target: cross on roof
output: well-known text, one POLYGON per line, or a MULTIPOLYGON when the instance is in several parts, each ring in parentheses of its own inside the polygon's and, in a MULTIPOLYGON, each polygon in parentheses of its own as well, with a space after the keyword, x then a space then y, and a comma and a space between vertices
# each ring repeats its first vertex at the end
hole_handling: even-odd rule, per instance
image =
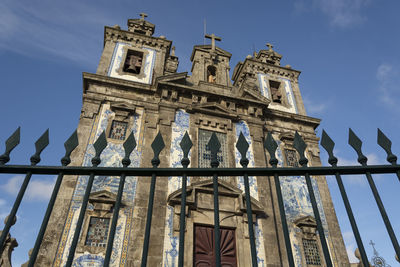
POLYGON ((146 16, 147 17, 149 16, 145 13, 140 13, 139 15, 141 16, 141 20, 145 20, 146 16))
POLYGON ((375 254, 377 255, 378 254, 374 246, 375 244, 371 239, 369 244, 373 247, 374 253, 375 254))
POLYGON ((206 38, 211 39, 211 47, 212 51, 215 51, 215 41, 219 41, 223 40, 221 38, 216 36, 215 34, 211 34, 211 35, 206 34, 205 37, 206 38))
POLYGON ((266 43, 266 46, 270 49, 268 50, 272 50, 273 46, 271 43, 266 43))

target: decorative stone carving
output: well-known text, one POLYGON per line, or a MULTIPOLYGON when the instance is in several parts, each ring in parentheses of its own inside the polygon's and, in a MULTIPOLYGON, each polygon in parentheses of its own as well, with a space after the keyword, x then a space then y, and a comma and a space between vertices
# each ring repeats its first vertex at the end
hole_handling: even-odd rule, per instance
MULTIPOLYGON (((7 236, 3 250, 2 254, 0 256, 0 266, 3 267, 11 267, 11 255, 14 248, 18 246, 18 243, 15 238, 11 237, 11 236, 8 232, 7 236)), ((16 221, 16 217, 14 217, 14 221, 13 219, 12 225, 14 225, 16 221)), ((4 223, 5 225, 8 219, 8 216, 7 216, 4 221, 4 223)), ((0 236, 2 232, 3 231, 0 231, 0 236)))

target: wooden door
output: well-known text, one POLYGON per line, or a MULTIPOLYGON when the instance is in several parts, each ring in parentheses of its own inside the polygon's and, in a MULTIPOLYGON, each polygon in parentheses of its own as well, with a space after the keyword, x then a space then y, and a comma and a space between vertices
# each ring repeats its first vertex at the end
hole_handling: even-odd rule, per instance
MULTIPOLYGON (((216 267, 215 263, 214 242, 214 226, 205 226, 195 225, 194 242, 194 267, 216 267)), ((237 267, 236 253, 235 230, 233 229, 220 228, 221 237, 220 240, 221 264, 224 267, 237 267)))

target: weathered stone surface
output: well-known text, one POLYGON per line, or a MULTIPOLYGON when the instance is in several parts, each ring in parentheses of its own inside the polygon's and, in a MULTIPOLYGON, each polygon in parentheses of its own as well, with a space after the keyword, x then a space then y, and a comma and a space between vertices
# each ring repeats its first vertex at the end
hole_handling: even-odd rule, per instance
MULTIPOLYGON (((177 137, 187 131, 193 144, 190 154, 190 167, 198 167, 202 155, 199 142, 199 129, 220 133, 226 136, 227 157, 223 159, 229 167, 240 167, 235 148, 240 128, 244 132, 250 147, 250 167, 264 167, 270 165, 262 143, 269 131, 280 143, 282 165, 286 165, 283 150, 292 147, 294 134, 297 130, 307 144, 306 154, 312 166, 320 166, 318 140, 314 132, 320 121, 306 115, 298 84, 299 71, 279 65, 281 57, 271 46, 237 64, 233 73, 232 82, 229 76, 231 54, 213 44, 195 46, 191 58, 193 64, 191 74, 177 72, 178 59, 171 48, 172 42, 162 37, 153 36, 155 26, 144 20, 145 15, 140 19, 128 20, 129 30, 125 31, 117 27, 106 27, 103 53, 96 74, 84 73, 83 104, 78 130, 80 146, 73 152, 71 165, 85 165, 90 157, 91 146, 98 130, 106 131, 108 142, 118 148, 124 141, 108 138, 113 120, 126 123, 127 131, 135 131, 138 154, 131 166, 152 167, 153 152, 151 145, 158 132, 162 134, 165 146, 160 155, 160 167, 180 167, 177 137), (146 52, 143 61, 150 67, 136 76, 131 73, 123 73, 118 78, 108 74, 116 64, 114 55, 117 50, 117 42, 121 45, 130 44, 123 48, 146 52), (268 91, 269 80, 280 84, 275 87, 279 92, 268 91), (273 93, 281 97, 280 103, 271 97, 273 93), (152 55, 154 60, 147 61, 146 57, 152 55)), ((287 266, 288 262, 274 181, 273 177, 257 177, 252 188, 252 208, 257 211, 257 222, 260 230, 258 252, 266 266, 287 266)), ((157 177, 147 266, 167 266, 165 258, 168 253, 177 248, 167 242, 178 236, 180 207, 179 201, 173 198, 180 186, 174 177, 157 177), (169 215, 174 224, 170 226, 169 215)), ((111 266, 140 266, 149 198, 150 177, 138 177, 132 190, 133 194, 128 205, 132 210, 121 223, 124 241, 114 252, 122 258, 111 266)), ((75 176, 65 176, 36 262, 37 266, 61 266, 65 259, 61 243, 73 229, 66 222, 73 209, 73 196, 80 185, 75 176)), ((221 226, 235 229, 238 266, 250 266, 250 252, 247 216, 243 207, 243 181, 237 177, 220 177, 219 191, 220 219, 221 226)), ((188 207, 186 212, 185 257, 185 266, 193 266, 194 225, 214 225, 212 186, 207 177, 191 177, 188 186, 188 207)), ((334 266, 349 266, 347 255, 325 177, 315 177, 329 233, 329 245, 334 266)), ((119 165, 116 159, 108 157, 104 166, 119 165)), ((81 250, 88 253, 91 249, 81 246, 81 250)), ((98 255, 104 255, 104 249, 99 249, 98 255)), ((170 259, 176 261, 176 255, 170 259)))

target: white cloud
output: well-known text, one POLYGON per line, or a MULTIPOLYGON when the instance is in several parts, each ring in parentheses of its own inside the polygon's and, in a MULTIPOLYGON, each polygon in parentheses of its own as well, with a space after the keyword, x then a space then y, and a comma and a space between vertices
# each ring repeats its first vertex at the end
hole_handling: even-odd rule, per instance
POLYGON ((309 114, 318 115, 322 113, 327 109, 328 105, 326 102, 324 102, 316 103, 309 98, 307 97, 303 97, 303 102, 306 110, 309 114))
POLYGON ((378 89, 379 93, 380 100, 386 105, 392 108, 398 109, 398 102, 400 99, 400 91, 399 84, 400 80, 399 76, 400 72, 396 67, 387 63, 383 63, 377 67, 376 77, 379 83, 378 89))
POLYGON ((314 0, 314 3, 319 6, 323 13, 325 13, 330 19, 331 25, 341 27, 346 27, 356 25, 362 23, 367 19, 361 13, 362 9, 368 5, 369 1, 367 0, 314 0))
POLYGON ((329 18, 330 24, 334 27, 346 28, 363 23, 367 19, 362 13, 363 9, 366 8, 371 1, 369 0, 304 0, 298 0, 295 4, 295 10, 299 12, 303 12, 310 9, 310 7, 316 9, 320 11, 329 18))
MULTIPOLYGON (((25 195, 27 200, 32 201, 44 201, 49 199, 51 195, 54 185, 54 178, 50 182, 48 179, 44 180, 43 178, 40 180, 31 180, 29 184, 25 195)), ((20 189, 20 187, 25 177, 21 175, 17 175, 10 178, 7 183, 0 186, 0 189, 12 195, 17 195, 20 189)))
POLYGON ((84 65, 92 65, 102 48, 98 41, 102 39, 102 25, 109 25, 113 21, 105 10, 101 10, 95 6, 90 6, 81 1, 70 1, 62 2, 45 0, 33 3, 30 1, 17 1, 5 0, 0 3, 0 13, 2 17, 0 21, 0 49, 10 50, 28 56, 43 57, 49 59, 55 58, 68 59, 84 65))
POLYGON ((343 238, 346 246, 346 250, 350 261, 352 263, 358 263, 359 261, 360 260, 355 257, 355 253, 354 253, 357 246, 356 245, 353 233, 351 231, 347 231, 342 233, 343 238))
POLYGON ((8 214, 7 210, 8 210, 6 206, 7 203, 6 200, 2 199, 0 199, 0 221, 3 221, 6 217, 8 214))

